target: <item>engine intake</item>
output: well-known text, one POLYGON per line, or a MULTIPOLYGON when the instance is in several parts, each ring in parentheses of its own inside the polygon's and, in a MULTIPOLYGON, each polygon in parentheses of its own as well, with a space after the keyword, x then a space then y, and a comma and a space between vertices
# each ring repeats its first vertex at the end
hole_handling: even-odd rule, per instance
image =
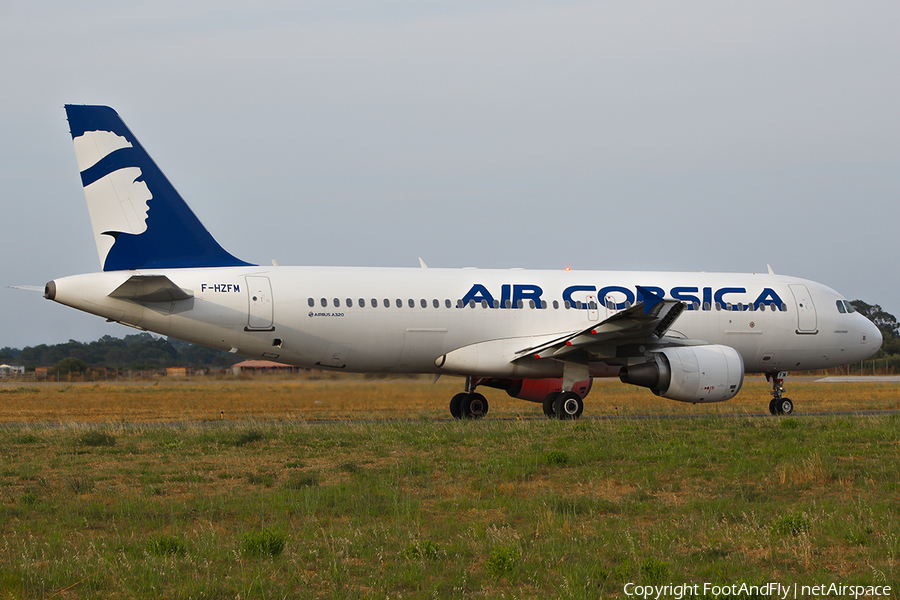
POLYGON ((655 395, 683 402, 700 403, 725 401, 734 397, 743 385, 744 367, 741 355, 732 347, 721 345, 701 346, 689 346, 666 348, 652 354, 653 359, 645 363, 621 368, 619 375, 621 382, 649 388, 655 395))

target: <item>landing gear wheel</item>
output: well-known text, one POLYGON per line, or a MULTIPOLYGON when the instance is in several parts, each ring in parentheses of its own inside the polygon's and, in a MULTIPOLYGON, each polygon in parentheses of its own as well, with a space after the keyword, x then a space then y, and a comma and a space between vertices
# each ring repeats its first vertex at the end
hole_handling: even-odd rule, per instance
POLYGON ((461 408, 462 403, 463 399, 469 394, 462 392, 453 396, 450 402, 450 412, 454 419, 461 419, 463 416, 461 408))
POLYGON ((488 411, 488 403, 485 397, 479 393, 472 393, 465 395, 460 404, 461 413, 463 418, 475 419, 479 419, 487 415, 488 411))
POLYGON ((558 392, 552 392, 546 396, 543 402, 543 411, 545 415, 549 418, 553 419, 557 418, 556 409, 556 404, 561 394, 558 392))
POLYGON ((583 400, 576 394, 572 391, 561 393, 557 400, 555 408, 557 417, 564 420, 578 419, 581 415, 583 411, 583 400))
POLYGON ((777 407, 779 414, 790 415, 793 411, 793 402, 787 398, 783 398, 777 403, 777 407))
POLYGON ((772 399, 769 404, 769 410, 772 415, 792 414, 794 406, 791 400, 783 396, 784 392, 784 381, 789 373, 782 371, 780 372, 766 373, 766 379, 772 383, 772 399))

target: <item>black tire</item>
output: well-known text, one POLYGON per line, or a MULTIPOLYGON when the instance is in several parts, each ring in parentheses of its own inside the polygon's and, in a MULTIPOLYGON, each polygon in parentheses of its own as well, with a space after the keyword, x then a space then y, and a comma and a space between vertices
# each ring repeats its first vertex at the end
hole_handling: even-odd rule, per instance
POLYGON ((564 420, 579 419, 583 411, 583 401, 578 395, 573 392, 563 392, 558 398, 556 405, 556 413, 558 418, 564 420))
POLYGON ((450 412, 452 416, 456 419, 460 419, 463 417, 462 408, 461 408, 463 399, 469 394, 463 392, 457 394, 453 396, 450 402, 450 412))
POLYGON ((769 410, 771 414, 777 416, 778 414, 777 401, 774 397, 771 401, 770 399, 769 408, 769 410))
POLYGON ((782 398, 778 403, 777 407, 779 411, 779 414, 789 415, 793 413, 794 408, 793 403, 790 399, 786 398, 782 398))
POLYGON ((543 411, 545 415, 549 418, 553 419, 557 418, 556 409, 556 403, 560 395, 560 392, 552 392, 546 396, 543 402, 543 411))
POLYGON ((480 419, 487 415, 489 409, 487 400, 481 393, 472 393, 466 395, 461 404, 461 413, 464 418, 475 419, 480 419))

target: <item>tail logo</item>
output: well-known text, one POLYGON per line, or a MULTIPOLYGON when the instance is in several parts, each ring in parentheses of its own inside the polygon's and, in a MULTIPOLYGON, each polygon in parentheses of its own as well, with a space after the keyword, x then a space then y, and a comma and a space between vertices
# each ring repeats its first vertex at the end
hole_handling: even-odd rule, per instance
POLYGON ((236 258, 223 249, 204 227, 113 109, 103 106, 66 105, 66 109, 100 260, 104 271, 161 268, 247 266, 251 264, 236 258))
POLYGON ((105 264, 110 251, 121 233, 136 235, 146 232, 149 203, 153 196, 143 178, 141 168, 127 165, 128 150, 134 146, 123 137, 108 131, 88 131, 73 140, 88 204, 90 208, 101 263, 105 264))

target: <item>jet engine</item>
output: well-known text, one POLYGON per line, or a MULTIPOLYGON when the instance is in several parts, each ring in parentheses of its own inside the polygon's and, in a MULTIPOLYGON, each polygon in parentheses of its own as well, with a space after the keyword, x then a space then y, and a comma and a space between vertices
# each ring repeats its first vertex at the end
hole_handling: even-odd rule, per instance
POLYGON ((645 363, 624 367, 620 370, 619 377, 622 382, 649 388, 655 395, 683 402, 700 403, 725 401, 734 397, 743 385, 744 367, 741 355, 733 348, 722 345, 667 347, 652 354, 652 359, 645 363))

